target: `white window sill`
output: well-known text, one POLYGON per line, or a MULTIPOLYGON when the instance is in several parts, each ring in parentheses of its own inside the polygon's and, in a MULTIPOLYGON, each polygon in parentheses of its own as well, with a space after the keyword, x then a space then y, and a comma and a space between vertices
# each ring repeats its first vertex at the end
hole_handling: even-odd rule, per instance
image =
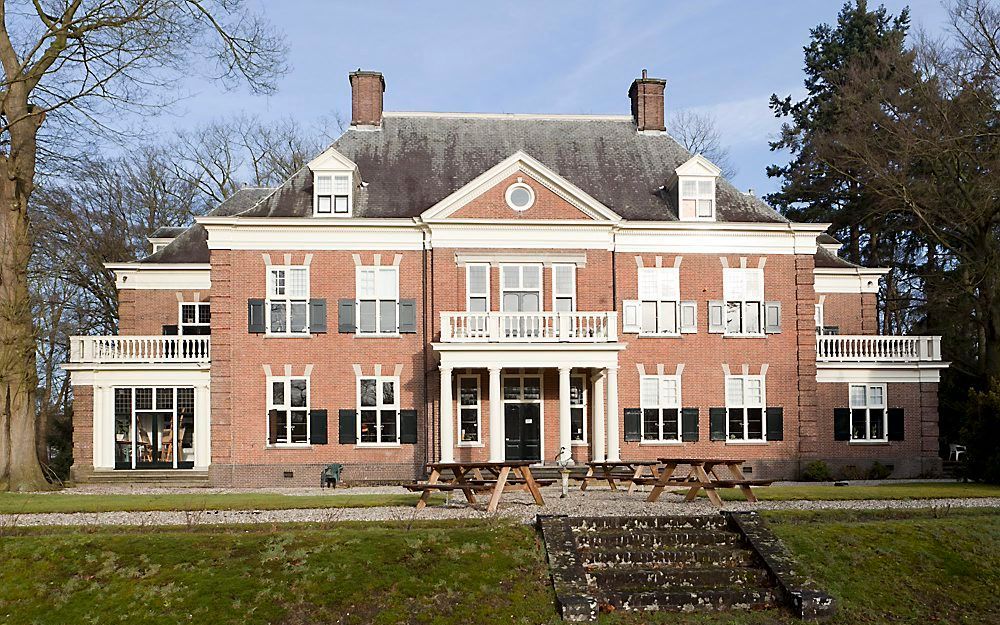
POLYGON ((357 332, 354 335, 355 338, 364 339, 393 338, 400 338, 402 334, 398 333, 361 333, 357 332))
POLYGON ((354 448, 400 448, 403 446, 399 443, 357 443, 354 448))
POLYGON ((725 440, 726 445, 743 446, 763 445, 767 445, 770 441, 764 440, 725 440))
POLYGON ((641 338, 678 338, 682 337, 680 333, 643 333, 641 332, 637 335, 641 338))
POLYGON ((307 449, 312 447, 312 445, 308 443, 278 443, 274 444, 270 444, 266 445, 266 449, 307 449))
POLYGON ((683 441, 679 440, 645 440, 640 442, 640 446, 679 446, 683 445, 683 441))
POLYGON ((888 439, 869 440, 863 439, 856 440, 851 440, 847 442, 851 445, 863 445, 888 446, 889 444, 888 439))
POLYGON ((766 338, 768 334, 723 334, 723 338, 746 339, 762 338, 766 338))
POLYGON ((571 444, 572 447, 586 447, 590 444, 586 441, 572 441, 571 444))
POLYGON ((300 339, 305 339, 312 338, 312 334, 308 333, 265 333, 263 338, 270 339, 285 339, 289 338, 300 339))
POLYGON ((483 448, 484 444, 481 442, 460 442, 456 443, 456 447, 465 448, 483 448))

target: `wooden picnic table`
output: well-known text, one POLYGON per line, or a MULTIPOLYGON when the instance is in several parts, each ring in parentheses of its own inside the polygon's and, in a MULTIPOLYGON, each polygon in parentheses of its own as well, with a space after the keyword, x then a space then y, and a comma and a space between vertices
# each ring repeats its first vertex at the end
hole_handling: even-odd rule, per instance
POLYGON ((685 486, 689 488, 684 501, 692 502, 703 488, 709 499, 719 508, 724 504, 715 489, 722 488, 739 488, 748 502, 757 502, 757 498, 753 493, 751 487, 769 485, 770 480, 748 480, 743 477, 742 466, 747 460, 735 459, 660 458, 659 462, 663 464, 662 468, 652 490, 647 498, 647 502, 656 502, 664 490, 671 486, 685 486), (691 467, 685 477, 674 477, 675 472, 680 465, 687 465, 691 467), (727 479, 716 472, 718 467, 725 467, 733 477, 727 479))
POLYGON ((431 470, 428 481, 405 486, 410 490, 423 492, 417 504, 418 509, 425 507, 430 496, 435 491, 452 491, 461 490, 471 505, 477 504, 476 493, 489 493, 488 513, 496 511, 503 492, 520 491, 528 491, 538 506, 544 505, 538 482, 533 478, 530 468, 532 461, 505 461, 503 462, 472 462, 430 463, 426 466, 431 470), (451 473, 453 479, 442 481, 442 474, 451 473), (490 476, 484 478, 484 472, 490 476))
POLYGON ((642 481, 644 471, 648 471, 653 479, 659 479, 658 461, 596 461, 587 463, 588 469, 586 474, 582 479, 581 491, 586 491, 589 481, 599 480, 608 482, 612 490, 617 490, 616 480, 629 482, 628 493, 632 493, 637 483, 642 481), (624 469, 631 474, 630 477, 615 477, 614 471, 624 469))

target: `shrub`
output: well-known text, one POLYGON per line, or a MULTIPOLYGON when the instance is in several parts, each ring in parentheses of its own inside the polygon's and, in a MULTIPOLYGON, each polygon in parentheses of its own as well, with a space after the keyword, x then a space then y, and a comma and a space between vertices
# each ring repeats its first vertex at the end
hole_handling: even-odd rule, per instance
POLYGON ((802 472, 802 479, 806 481, 815 482, 824 482, 833 480, 833 474, 826 462, 818 460, 809 463, 802 472))
POLYGON ((888 478, 891 474, 892 470, 878 461, 875 461, 868 472, 868 479, 873 480, 883 480, 888 478))
POLYGON ((867 473, 854 465, 845 465, 841 471, 841 479, 851 481, 863 480, 867 478, 867 473))
POLYGON ((1000 445, 996 445, 1000 437, 1000 379, 994 379, 988 392, 970 391, 965 422, 960 434, 960 439, 967 447, 967 451, 962 457, 963 465, 961 471, 965 478, 992 483, 1000 483, 1000 445))

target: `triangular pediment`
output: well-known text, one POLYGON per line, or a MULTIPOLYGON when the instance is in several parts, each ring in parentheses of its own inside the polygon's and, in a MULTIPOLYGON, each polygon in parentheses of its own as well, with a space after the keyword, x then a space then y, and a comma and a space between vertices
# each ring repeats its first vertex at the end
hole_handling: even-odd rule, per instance
POLYGON ((706 158, 700 154, 696 155, 675 169, 675 173, 679 176, 702 176, 719 177, 722 170, 706 158))
POLYGON ((357 172, 358 166, 350 159, 331 146, 329 147, 307 164, 308 168, 312 171, 347 170, 357 172))
POLYGON ((422 221, 431 222, 452 219, 536 219, 540 220, 581 219, 603 222, 618 222, 621 217, 587 193, 523 151, 518 151, 483 173, 421 214, 422 221), (509 188, 520 185, 528 185, 534 197, 531 208, 520 211, 508 205, 507 200, 509 188))

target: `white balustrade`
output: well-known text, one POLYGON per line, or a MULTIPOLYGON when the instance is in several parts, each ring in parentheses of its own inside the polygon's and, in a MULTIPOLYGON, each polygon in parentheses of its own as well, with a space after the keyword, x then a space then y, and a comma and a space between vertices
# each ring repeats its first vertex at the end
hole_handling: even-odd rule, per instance
POLYGON ((817 335, 817 362, 890 362, 941 361, 940 336, 898 336, 876 335, 817 335))
POLYGON ((210 336, 73 336, 70 342, 70 361, 74 363, 163 363, 208 362, 210 358, 210 336))
POLYGON ((617 341, 617 314, 612 311, 595 312, 441 312, 441 341, 446 342, 571 342, 594 343, 617 341))

